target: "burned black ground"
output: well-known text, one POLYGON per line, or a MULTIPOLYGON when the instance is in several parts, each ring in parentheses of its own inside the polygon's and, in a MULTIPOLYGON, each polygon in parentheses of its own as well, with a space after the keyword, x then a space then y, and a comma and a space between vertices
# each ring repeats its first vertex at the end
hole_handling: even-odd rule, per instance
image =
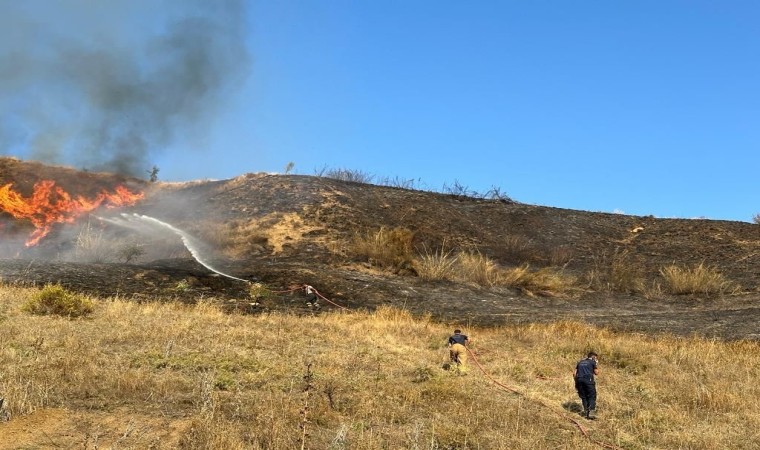
MULTIPOLYGON (((561 320, 579 320, 616 329, 653 333, 694 334, 731 339, 760 339, 756 324, 760 316, 760 226, 751 223, 697 219, 667 219, 592 212, 523 204, 506 199, 490 200, 350 182, 310 176, 249 174, 231 180, 145 185, 146 198, 129 211, 156 217, 220 245, 215 260, 218 267, 235 276, 265 284, 274 294, 254 301, 248 294, 249 284, 214 274, 185 254, 153 259, 144 258, 129 264, 116 261, 95 263, 64 261, 45 255, 45 249, 55 246, 55 233, 37 249, 23 250, 0 261, 0 276, 5 283, 35 284, 59 283, 74 290, 103 297, 117 296, 139 300, 221 301, 228 310, 248 313, 291 311, 314 315, 295 286, 311 284, 336 304, 350 309, 391 305, 451 323, 488 326, 561 320), (640 294, 581 288, 577 294, 565 297, 536 296, 503 287, 486 287, 442 281, 424 281, 410 273, 383 272, 342 252, 354 233, 399 227, 414 231, 416 248, 476 249, 504 267, 527 264, 537 268, 552 265, 551 255, 564 253, 563 270, 580 278, 595 270, 603 270, 615 255, 621 255, 650 282, 656 280, 663 265, 675 264, 687 267, 703 264, 716 268, 739 288, 732 294, 709 296, 660 296, 653 298, 640 294), (527 250, 519 252, 505 243, 513 235, 527 243, 527 250), (236 240, 244 251, 223 245, 225 240, 236 240)), ((1 183, 13 182, 14 175, 33 176, 28 172, 4 168, 1 183)), ((339 308, 323 301, 321 311, 339 308)), ((44 176, 55 177, 55 170, 47 168, 44 176)))

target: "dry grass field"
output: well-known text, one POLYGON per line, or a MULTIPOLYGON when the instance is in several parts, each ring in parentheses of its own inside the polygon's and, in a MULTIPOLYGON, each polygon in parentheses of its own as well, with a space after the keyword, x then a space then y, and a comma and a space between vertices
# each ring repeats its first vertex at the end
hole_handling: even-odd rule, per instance
POLYGON ((212 301, 189 305, 177 303, 138 303, 117 298, 92 298, 92 312, 77 318, 32 313, 28 306, 39 294, 39 289, 0 286, 0 396, 5 398, 3 413, 10 421, 0 423, 0 449, 104 448, 121 449, 578 449, 607 448, 644 449, 755 449, 760 446, 760 385, 760 347, 759 343, 615 332, 574 322, 488 327, 438 323, 395 308, 326 313, 315 316, 274 313, 250 315, 223 313, 212 301), (581 419, 571 375, 575 362, 591 348, 601 354, 598 421, 581 419), (444 342, 456 325, 472 338, 471 348, 484 371, 471 361, 464 375, 444 368, 448 356, 444 342))

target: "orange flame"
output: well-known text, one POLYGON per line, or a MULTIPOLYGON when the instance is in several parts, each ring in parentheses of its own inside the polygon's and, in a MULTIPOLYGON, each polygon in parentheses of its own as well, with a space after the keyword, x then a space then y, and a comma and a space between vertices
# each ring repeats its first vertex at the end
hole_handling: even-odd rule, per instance
POLYGON ((144 197, 143 193, 134 193, 122 186, 117 186, 113 192, 102 191, 94 197, 89 199, 79 195, 73 197, 51 180, 43 180, 35 184, 31 197, 26 198, 12 189, 12 183, 0 187, 0 210, 8 213, 18 219, 29 219, 36 229, 31 234, 25 243, 27 247, 36 245, 51 229, 54 223, 72 223, 81 215, 94 210, 101 206, 112 207, 130 206, 144 197))

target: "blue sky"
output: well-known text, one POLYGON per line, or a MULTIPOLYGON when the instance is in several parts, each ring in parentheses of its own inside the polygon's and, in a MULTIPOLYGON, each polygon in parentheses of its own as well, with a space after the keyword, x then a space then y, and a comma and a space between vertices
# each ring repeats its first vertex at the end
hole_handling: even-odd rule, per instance
MULTIPOLYGON (((750 221, 760 209, 760 4, 754 1, 503 1, 495 2, 399 1, 283 1, 250 1, 245 12, 245 43, 251 58, 250 69, 222 104, 203 120, 209 131, 197 137, 192 130, 151 151, 148 159, 159 167, 161 180, 222 179, 250 172, 283 172, 289 162, 295 163, 293 173, 310 175, 326 167, 359 170, 376 176, 415 180, 417 184, 436 191, 455 182, 482 193, 496 186, 515 200, 525 203, 582 210, 671 217, 750 221)), ((5 151, 24 158, 29 152, 22 144, 5 151)))

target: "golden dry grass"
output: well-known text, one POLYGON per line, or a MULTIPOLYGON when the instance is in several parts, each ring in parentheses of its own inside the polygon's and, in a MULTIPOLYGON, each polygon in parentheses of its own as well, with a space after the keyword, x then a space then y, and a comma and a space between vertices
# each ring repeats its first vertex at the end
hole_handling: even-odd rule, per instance
POLYGON ((327 313, 313 318, 274 313, 255 316, 225 314, 213 305, 138 304, 115 299, 99 300, 92 318, 76 320, 25 314, 21 308, 36 290, 0 287, 0 307, 4 339, 0 343, 0 390, 13 420, 0 425, 0 435, 36 415, 65 408, 69 417, 89 417, 72 430, 47 436, 61 448, 94 448, 91 437, 97 432, 101 448, 260 449, 415 449, 598 449, 568 418, 577 419, 578 401, 572 387, 571 372, 580 355, 592 349, 600 353, 602 373, 598 378, 600 420, 582 423, 591 438, 629 449, 752 449, 760 442, 760 388, 756 381, 760 368, 760 345, 752 342, 727 343, 703 339, 617 333, 576 323, 464 329, 480 362, 493 379, 518 391, 519 395, 498 388, 472 364, 464 377, 441 369, 448 356, 444 344, 452 328, 396 309, 383 308, 375 312, 327 313), (129 431, 107 427, 111 423, 129 424, 129 431), (310 382, 303 381, 310 364, 310 382), (163 422, 161 430, 148 425, 163 422), (308 400, 307 416, 301 414, 308 400))
POLYGON ((447 250, 443 248, 436 250, 430 250, 426 248, 417 257, 414 261, 414 267, 419 277, 424 280, 453 280, 456 272, 455 268, 457 263, 457 257, 453 250, 447 250))
POLYGON ((610 254, 597 255, 594 259, 594 267, 585 276, 589 288, 597 290, 632 293, 639 293, 654 292, 647 288, 646 278, 644 271, 643 263, 627 250, 616 250, 610 254))
POLYGON ((349 252, 365 258, 372 264, 383 268, 396 270, 411 267, 414 256, 412 243, 414 234, 411 230, 404 228, 393 228, 389 229, 383 227, 378 230, 355 234, 349 245, 349 252))
POLYGON ((528 265, 512 268, 499 267, 493 260, 476 251, 469 251, 456 253, 442 249, 435 252, 426 252, 420 255, 415 262, 415 267, 420 278, 428 280, 447 280, 474 284, 482 286, 505 286, 518 289, 530 295, 557 296, 563 296, 568 295, 578 290, 576 278, 567 274, 563 270, 554 267, 542 268, 535 270, 528 265))
POLYGON ((556 296, 564 296, 571 295, 578 291, 578 280, 573 276, 566 273, 560 269, 552 267, 541 268, 537 270, 533 270, 527 264, 523 266, 499 271, 497 282, 498 284, 519 289, 525 293, 531 295, 556 296))
POLYGON ((721 294, 735 291, 739 288, 736 284, 727 279, 715 268, 700 264, 692 268, 688 268, 675 265, 665 266, 660 271, 665 283, 664 287, 667 292, 675 295, 694 294, 721 294))

